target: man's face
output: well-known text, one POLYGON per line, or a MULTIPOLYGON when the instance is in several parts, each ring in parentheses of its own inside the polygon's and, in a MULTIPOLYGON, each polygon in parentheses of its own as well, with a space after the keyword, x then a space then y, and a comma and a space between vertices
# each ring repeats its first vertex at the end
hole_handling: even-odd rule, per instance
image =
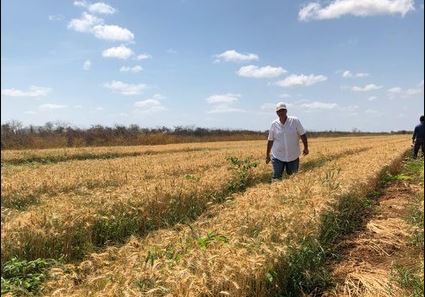
POLYGON ((277 116, 278 114, 279 118, 285 117, 287 115, 287 111, 286 109, 282 109, 278 111, 277 112, 277 116))

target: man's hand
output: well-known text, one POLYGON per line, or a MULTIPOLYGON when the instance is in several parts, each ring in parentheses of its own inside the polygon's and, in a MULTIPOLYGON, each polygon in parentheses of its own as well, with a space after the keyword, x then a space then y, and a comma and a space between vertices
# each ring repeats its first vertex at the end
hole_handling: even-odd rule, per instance
POLYGON ((266 160, 266 164, 270 163, 270 159, 271 160, 269 155, 268 157, 267 155, 266 160))
POLYGON ((303 153, 304 157, 305 156, 309 154, 309 149, 308 148, 304 148, 303 153))

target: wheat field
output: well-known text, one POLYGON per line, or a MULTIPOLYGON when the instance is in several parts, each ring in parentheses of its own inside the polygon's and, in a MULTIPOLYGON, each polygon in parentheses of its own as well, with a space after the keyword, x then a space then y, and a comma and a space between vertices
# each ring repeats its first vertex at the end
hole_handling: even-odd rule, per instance
POLYGON ((283 288, 278 282, 279 270, 306 237, 316 237, 322 230, 322 218, 332 205, 348 195, 359 197, 365 196, 376 187, 381 173, 392 166, 408 150, 410 140, 407 135, 355 137, 321 138, 309 140, 310 155, 301 157, 300 173, 271 184, 271 166, 264 163, 266 141, 251 141, 153 146, 12 151, 2 151, 1 196, 1 263, 17 258, 27 260, 44 259, 56 259, 41 290, 42 295, 51 296, 271 296, 283 288))

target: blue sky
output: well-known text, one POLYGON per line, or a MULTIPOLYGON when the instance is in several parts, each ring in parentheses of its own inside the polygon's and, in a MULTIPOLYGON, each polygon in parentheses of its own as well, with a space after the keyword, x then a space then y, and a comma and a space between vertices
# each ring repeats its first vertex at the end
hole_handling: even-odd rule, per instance
POLYGON ((6 0, 1 2, 1 113, 2 123, 13 119, 28 124, 41 125, 48 121, 60 121, 83 127, 94 125, 136 124, 146 127, 189 125, 201 127, 265 130, 276 116, 273 107, 279 101, 287 103, 289 115, 297 116, 308 130, 342 130, 383 131, 413 129, 424 109, 424 12, 422 0, 341 0, 320 1, 266 0, 126 0, 105 2, 41 0, 6 0))

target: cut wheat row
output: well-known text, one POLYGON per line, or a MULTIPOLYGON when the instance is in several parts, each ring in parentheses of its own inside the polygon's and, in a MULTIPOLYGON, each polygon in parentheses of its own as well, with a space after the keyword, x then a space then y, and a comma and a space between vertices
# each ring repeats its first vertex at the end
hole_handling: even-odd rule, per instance
POLYGON ((371 150, 329 162, 322 167, 293 177, 280 183, 258 186, 237 197, 231 204, 218 206, 211 210, 189 227, 180 225, 172 230, 163 230, 152 233, 145 239, 134 238, 122 247, 111 247, 103 253, 93 254, 77 267, 66 266, 73 273, 67 273, 62 269, 56 268, 51 271, 52 281, 48 284, 51 296, 236 296, 272 296, 266 274, 286 256, 288 243, 309 234, 316 233, 320 227, 318 221, 320 215, 336 197, 344 193, 359 192, 363 194, 371 189, 378 179, 381 170, 402 154, 410 142, 404 137, 398 142, 368 142, 375 147, 371 150), (78 278, 81 284, 75 285, 74 278, 78 278))
POLYGON ((130 156, 137 156, 184 152, 198 151, 207 150, 207 151, 218 150, 225 148, 237 148, 250 147, 259 141, 235 141, 232 142, 198 143, 175 144, 144 146, 127 146, 105 147, 92 147, 70 148, 51 149, 31 150, 5 150, 1 152, 1 157, 2 165, 22 165, 34 163, 46 164, 74 160, 99 159, 109 159, 130 156))
POLYGON ((3 168, 1 183, 2 198, 1 203, 6 207, 20 209, 40 201, 43 197, 47 197, 62 193, 82 192, 96 188, 103 189, 121 187, 128 183, 137 182, 147 182, 153 179, 160 179, 164 177, 175 177, 193 174, 226 165, 225 155, 239 155, 244 158, 254 155, 258 155, 259 149, 255 147, 245 149, 235 148, 223 149, 213 154, 209 152, 182 152, 158 156, 128 157, 111 160, 101 160, 73 161, 34 168, 30 167, 15 167, 3 168))
MULTIPOLYGON (((126 156, 155 154, 202 150, 212 150, 226 148, 242 148, 260 144, 262 145, 263 141, 252 140, 254 141, 240 141, 218 142, 196 143, 192 143, 143 146, 126 146, 104 147, 92 147, 70 148, 51 149, 29 150, 1 150, 1 161, 5 164, 22 164, 34 162, 48 163, 50 162, 72 160, 83 160, 86 158, 101 159, 101 158, 126 156)), ((347 140, 359 138, 357 137, 331 137, 327 138, 320 138, 321 142, 335 141, 340 142, 347 140)), ((362 136, 361 139, 370 139, 373 137, 362 136)), ((386 136, 375 136, 372 138, 381 137, 386 136)), ((316 139, 311 140, 316 142, 316 139)))

